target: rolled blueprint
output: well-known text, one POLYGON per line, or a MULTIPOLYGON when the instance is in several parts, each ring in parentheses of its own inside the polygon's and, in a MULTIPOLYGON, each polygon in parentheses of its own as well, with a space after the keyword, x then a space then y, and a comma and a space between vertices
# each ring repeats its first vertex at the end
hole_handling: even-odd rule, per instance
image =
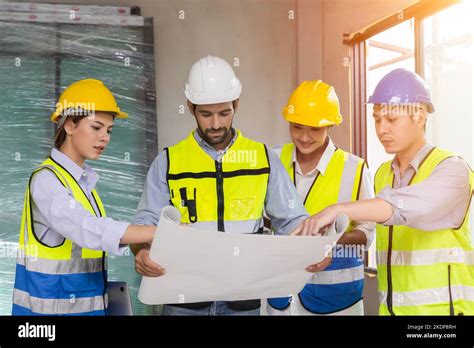
POLYGON ((179 211, 176 207, 169 205, 162 209, 161 215, 161 219, 163 219, 163 218, 171 222, 173 222, 177 224, 179 224, 181 217, 181 215, 179 211))
MULTIPOLYGON (((167 270, 163 276, 153 278, 144 276, 139 291, 138 299, 146 304, 189 303, 207 301, 231 301, 297 295, 314 274, 306 271, 307 266, 323 260, 336 244, 342 233, 335 233, 329 236, 292 236, 258 235, 250 233, 225 233, 215 230, 198 229, 191 225, 184 225, 180 223, 181 218, 180 213, 176 208, 170 206, 163 209, 155 237, 150 250, 150 258, 167 270)), ((340 231, 347 227, 342 216, 333 225, 333 230, 340 231)))
POLYGON ((345 214, 339 214, 333 222, 327 229, 325 233, 323 235, 327 236, 331 236, 335 235, 339 233, 344 233, 347 229, 349 226, 350 221, 347 215, 345 214))

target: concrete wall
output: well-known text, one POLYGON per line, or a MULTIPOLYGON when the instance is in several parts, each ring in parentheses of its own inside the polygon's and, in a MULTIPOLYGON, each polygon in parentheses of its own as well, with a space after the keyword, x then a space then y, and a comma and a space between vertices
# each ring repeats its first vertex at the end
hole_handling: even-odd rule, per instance
POLYGON ((219 55, 233 64, 235 58, 239 58, 239 66, 234 69, 243 83, 241 108, 236 117, 235 124, 248 136, 272 145, 289 141, 287 125, 281 118, 280 111, 294 88, 303 80, 322 79, 334 86, 339 96, 345 122, 331 131, 336 142, 343 149, 350 150, 350 92, 349 67, 343 65, 343 60, 349 56, 349 47, 342 44, 342 33, 352 32, 409 4, 414 0, 103 0, 42 0, 35 2, 140 6, 143 16, 154 17, 155 52, 159 148, 169 146, 185 136, 194 126, 194 120, 186 110, 185 115, 179 114, 179 105, 185 105, 185 98, 182 91, 189 69, 194 61, 208 54, 219 55), (179 19, 178 15, 182 9, 186 19, 179 19))
POLYGON ((182 91, 189 69, 194 61, 209 54, 220 56, 233 64, 237 58, 240 66, 233 68, 243 84, 240 107, 235 119, 235 125, 251 138, 272 144, 288 139, 285 123, 280 116, 279 111, 290 93, 295 79, 295 20, 289 19, 289 11, 295 10, 295 2, 291 0, 229 1, 208 0, 204 1, 159 1, 159 8, 155 10, 157 38, 156 50, 158 107, 158 123, 160 146, 171 145, 186 135, 195 126, 195 122, 188 112, 184 115, 178 115, 178 105, 186 102, 182 91), (176 13, 183 9, 186 14, 186 20, 177 20, 176 13))
MULTIPOLYGON (((265 142, 270 145, 281 143, 289 140, 287 125, 281 117, 280 110, 286 102, 297 81, 296 29, 298 16, 296 12, 297 0, 100 0, 46 0, 36 2, 131 6, 135 5, 141 8, 143 16, 154 18, 155 52, 159 148, 172 145, 187 135, 195 126, 194 118, 186 111, 184 115, 179 113, 179 106, 186 104, 183 88, 191 65, 200 58, 209 54, 219 56, 233 64, 235 59, 239 59, 239 66, 234 68, 243 85, 240 108, 236 116, 235 123, 248 137, 265 142), (184 19, 179 18, 179 11, 184 11, 184 19)), ((306 23, 311 21, 311 13, 321 16, 315 7, 305 18, 306 23)), ((306 0, 308 8, 314 8, 310 0, 306 0)), ((320 57, 315 69, 320 72, 320 57)), ((305 63, 306 69, 314 69, 309 63, 305 63)))
POLYGON ((297 80, 294 87, 305 80, 323 79, 323 25, 324 21, 323 10, 323 0, 298 0, 297 5, 298 12, 296 40, 296 72, 297 80))
POLYGON ((351 98, 350 81, 350 66, 344 66, 344 59, 350 57, 350 47, 342 44, 343 37, 343 33, 350 33, 358 30, 384 17, 401 9, 411 3, 417 2, 413 0, 323 0, 323 42, 322 46, 323 54, 323 63, 322 67, 323 75, 323 79, 328 83, 334 86, 339 97, 341 108, 341 112, 344 117, 344 123, 338 127, 333 128, 333 137, 339 147, 349 151, 351 142, 350 107, 351 98))

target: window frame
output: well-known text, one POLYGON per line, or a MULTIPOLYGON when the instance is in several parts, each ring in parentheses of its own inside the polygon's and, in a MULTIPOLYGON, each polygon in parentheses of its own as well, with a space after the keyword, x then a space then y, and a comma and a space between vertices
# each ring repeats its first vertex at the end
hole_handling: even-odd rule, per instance
MULTIPOLYGON (((367 100, 366 91, 366 41, 372 37, 397 25, 410 20, 414 20, 414 46, 415 72, 421 76, 424 77, 423 56, 423 31, 422 20, 446 9, 463 1, 461 0, 440 0, 436 1, 426 0, 421 0, 416 3, 403 8, 402 9, 383 18, 364 28, 353 33, 343 35, 343 44, 350 46, 351 62, 351 79, 350 83, 351 89, 351 145, 352 153, 362 158, 367 160, 367 110, 365 105, 367 100)), ((368 267, 368 249, 365 253, 364 264, 366 272, 373 273, 377 273, 377 269, 372 267, 368 267)))

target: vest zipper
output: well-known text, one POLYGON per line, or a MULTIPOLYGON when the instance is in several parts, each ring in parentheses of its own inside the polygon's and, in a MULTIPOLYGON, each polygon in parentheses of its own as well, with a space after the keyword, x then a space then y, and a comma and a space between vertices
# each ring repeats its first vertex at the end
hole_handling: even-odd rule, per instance
POLYGON ((454 316, 455 314, 455 313, 452 296, 451 281, 451 265, 448 265, 448 284, 449 296, 449 300, 450 316, 454 316))
POLYGON ((218 214, 217 226, 219 231, 223 232, 225 231, 224 226, 224 199, 223 184, 223 180, 222 163, 218 161, 215 161, 216 171, 216 188, 217 192, 218 210, 217 212, 218 214))
POLYGON ((387 257, 387 279, 388 289, 387 300, 388 312, 389 310, 391 316, 395 316, 392 306, 393 306, 393 292, 392 285, 391 264, 392 245, 393 233, 393 226, 389 226, 389 241, 387 257))

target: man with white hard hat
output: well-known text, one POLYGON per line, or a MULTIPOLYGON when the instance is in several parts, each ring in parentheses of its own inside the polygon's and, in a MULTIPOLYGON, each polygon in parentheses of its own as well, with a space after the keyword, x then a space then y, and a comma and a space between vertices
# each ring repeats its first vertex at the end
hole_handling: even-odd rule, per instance
MULTIPOLYGON (((157 225, 162 208, 171 204, 181 211, 183 225, 191 223, 193 227, 230 233, 263 233, 263 210, 270 218, 277 233, 287 235, 298 228, 308 216, 291 181, 277 155, 268 150, 264 144, 248 139, 238 130, 232 127, 234 117, 238 108, 242 85, 229 64, 220 57, 206 56, 192 66, 185 88, 185 93, 189 110, 196 120, 197 126, 184 140, 162 151, 153 162, 149 170, 144 190, 133 223, 157 225)), ((222 301, 164 305, 163 315, 260 315, 260 299, 250 299, 241 301, 222 301)), ((165 275, 165 269, 150 259, 148 247, 136 244, 133 249, 136 255, 136 269, 139 274, 152 277, 165 275)), ((319 270, 315 267, 307 270, 314 272, 319 270)))

